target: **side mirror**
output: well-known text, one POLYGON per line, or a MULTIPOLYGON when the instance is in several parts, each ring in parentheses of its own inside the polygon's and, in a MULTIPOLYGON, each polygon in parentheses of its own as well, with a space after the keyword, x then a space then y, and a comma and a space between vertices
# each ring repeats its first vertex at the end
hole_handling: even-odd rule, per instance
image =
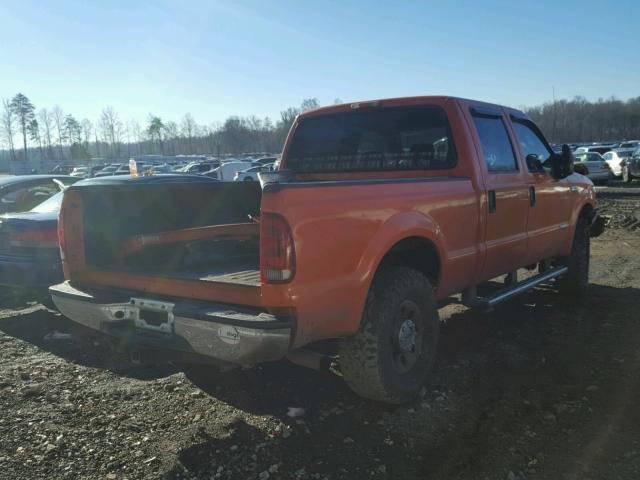
POLYGON ((567 144, 563 144, 561 153, 552 155, 551 170, 551 174, 554 179, 562 179, 567 177, 573 172, 574 164, 574 157, 573 152, 567 144))
POLYGON ((542 162, 536 154, 528 154, 525 159, 529 172, 544 172, 544 168, 542 162))

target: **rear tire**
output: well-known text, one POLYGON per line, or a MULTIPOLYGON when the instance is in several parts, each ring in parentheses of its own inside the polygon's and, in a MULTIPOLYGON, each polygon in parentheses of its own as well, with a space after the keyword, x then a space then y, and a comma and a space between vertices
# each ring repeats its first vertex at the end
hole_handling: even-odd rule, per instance
POLYGON ((586 294, 588 286, 589 280, 590 246, 590 225, 588 220, 583 217, 579 217, 574 235, 571 253, 568 257, 562 258, 558 264, 568 266, 568 271, 559 281, 559 288, 561 293, 573 296, 582 296, 586 294))
POLYGON ((623 182, 627 183, 631 183, 633 179, 633 178, 628 169, 626 166, 622 168, 622 178, 623 182))
POLYGON ((342 340, 340 344, 340 364, 343 377, 351 389, 361 396, 374 400, 395 404, 404 403, 416 395, 426 379, 435 361, 439 326, 438 312, 432 284, 421 272, 407 267, 392 266, 384 267, 377 273, 367 298, 360 330, 353 336, 342 340))

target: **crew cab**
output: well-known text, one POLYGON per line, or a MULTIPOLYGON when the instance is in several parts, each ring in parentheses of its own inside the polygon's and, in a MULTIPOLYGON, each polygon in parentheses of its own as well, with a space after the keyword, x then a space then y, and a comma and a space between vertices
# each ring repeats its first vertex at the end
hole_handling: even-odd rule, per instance
POLYGON ((468 306, 486 310, 541 283, 554 281, 563 294, 583 294, 588 286, 589 238, 602 232, 592 184, 571 170, 572 152, 567 145, 556 155, 534 123, 519 110, 461 98, 428 96, 353 103, 318 109, 300 114, 289 131, 278 171, 261 174, 261 182, 214 182, 146 177, 111 177, 67 189, 58 225, 65 282, 49 288, 56 305, 69 319, 110 335, 134 351, 152 350, 160 357, 184 363, 206 361, 222 367, 243 366, 286 358, 301 364, 316 365, 315 342, 337 338, 340 370, 348 386, 364 397, 391 403, 405 402, 420 390, 435 359, 438 336, 440 302, 457 293, 468 306), (504 287, 480 295, 478 286, 498 277, 504 287), (530 273, 518 279, 525 267, 530 273))

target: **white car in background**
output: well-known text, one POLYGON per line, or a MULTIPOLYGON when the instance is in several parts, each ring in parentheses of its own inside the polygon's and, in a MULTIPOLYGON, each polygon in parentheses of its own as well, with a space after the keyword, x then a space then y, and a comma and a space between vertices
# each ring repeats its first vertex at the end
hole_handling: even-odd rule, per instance
POLYGON ((83 166, 79 166, 74 168, 72 172, 71 171, 70 176, 74 177, 83 178, 89 178, 90 176, 90 172, 89 167, 83 166))
POLYGON ((606 153, 602 157, 604 161, 606 161, 610 168, 613 176, 618 177, 622 176, 622 163, 624 159, 629 158, 632 154, 634 150, 632 149, 615 149, 611 151, 606 153))
POLYGON ((585 152, 576 154, 575 157, 574 167, 578 173, 583 173, 577 169, 576 166, 580 166, 584 169, 586 169, 586 176, 593 181, 594 184, 599 185, 606 185, 611 177, 612 175, 610 167, 600 154, 596 152, 585 152))
POLYGON ((234 161, 223 163, 218 167, 202 174, 214 178, 216 178, 221 181, 233 181, 237 171, 245 170, 253 166, 253 163, 249 161, 234 161))
POLYGON ((272 171, 273 164, 268 164, 264 165, 257 165, 245 170, 239 171, 235 173, 234 181, 258 181, 258 173, 272 171))

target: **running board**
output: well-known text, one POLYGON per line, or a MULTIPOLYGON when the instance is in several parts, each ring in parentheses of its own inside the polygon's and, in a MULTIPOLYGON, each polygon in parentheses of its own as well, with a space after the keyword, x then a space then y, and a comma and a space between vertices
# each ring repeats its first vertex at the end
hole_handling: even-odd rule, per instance
POLYGON ((462 303, 472 308, 477 308, 486 310, 490 310, 496 305, 520 294, 524 293, 540 284, 552 279, 556 278, 564 274, 568 271, 568 267, 564 266, 559 266, 543 272, 506 288, 504 288, 492 295, 487 297, 478 297, 475 293, 475 288, 467 290, 463 293, 462 303))

